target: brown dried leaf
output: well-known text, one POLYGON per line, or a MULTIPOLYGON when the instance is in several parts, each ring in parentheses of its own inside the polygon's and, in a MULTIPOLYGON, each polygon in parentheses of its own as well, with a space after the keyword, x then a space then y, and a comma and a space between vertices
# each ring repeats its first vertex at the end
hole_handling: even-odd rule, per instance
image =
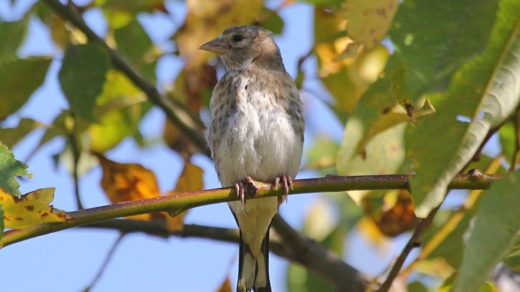
MULTIPOLYGON (((156 177, 153 172, 139 164, 125 163, 118 163, 108 159, 99 153, 94 153, 98 158, 102 168, 103 172, 101 183, 103 189, 112 203, 151 198, 156 197, 160 195, 159 189, 156 177)), ((146 220, 151 219, 150 213, 141 215, 132 216, 131 219, 146 220)))
POLYGON ((382 233, 390 237, 394 237, 399 235, 414 228, 418 220, 414 212, 414 206, 408 191, 400 190, 397 196, 388 193, 385 197, 385 201, 381 213, 377 214, 371 214, 372 219, 382 233))

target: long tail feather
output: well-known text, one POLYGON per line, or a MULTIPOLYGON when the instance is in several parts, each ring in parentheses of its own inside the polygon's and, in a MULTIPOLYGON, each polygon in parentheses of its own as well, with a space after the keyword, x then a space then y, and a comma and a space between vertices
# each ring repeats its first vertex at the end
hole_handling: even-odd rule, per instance
POLYGON ((258 258, 254 258, 248 246, 241 239, 240 242, 239 265, 239 270, 237 286, 237 291, 240 292, 254 291, 259 292, 271 292, 271 289, 269 277, 269 230, 268 230, 262 242, 261 253, 258 258))

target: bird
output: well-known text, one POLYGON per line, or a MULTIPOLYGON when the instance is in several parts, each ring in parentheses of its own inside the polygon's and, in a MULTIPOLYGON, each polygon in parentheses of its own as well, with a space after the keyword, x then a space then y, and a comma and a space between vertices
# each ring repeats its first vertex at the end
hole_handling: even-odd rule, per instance
POLYGON ((258 26, 235 26, 226 29, 216 38, 204 44, 199 48, 219 55, 226 72, 215 85, 210 102, 209 119, 206 137, 220 182, 224 186, 233 186, 240 200, 228 203, 240 230, 240 241, 237 291, 271 291, 268 266, 269 228, 283 198, 271 197, 244 200, 256 181, 272 181, 276 189, 283 188, 286 197, 293 185, 293 180, 300 166, 304 139, 303 105, 294 81, 285 69, 280 51, 273 38, 273 32, 258 26))

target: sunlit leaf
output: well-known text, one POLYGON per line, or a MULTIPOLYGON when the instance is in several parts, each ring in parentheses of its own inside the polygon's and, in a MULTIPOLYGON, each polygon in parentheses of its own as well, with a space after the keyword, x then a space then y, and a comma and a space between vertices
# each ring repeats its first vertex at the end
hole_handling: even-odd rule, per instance
MULTIPOLYGON (((503 153, 506 160, 510 163, 512 159, 513 155, 515 151, 515 145, 520 145, 520 141, 517 141, 517 134, 514 127, 513 122, 507 122, 500 128, 498 133, 499 137, 500 145, 504 153, 503 153)), ((516 160, 517 164, 520 163, 520 153, 516 152, 516 160)))
POLYGON ((22 118, 19 122, 15 127, 7 128, 0 128, 0 142, 7 146, 7 147, 11 148, 19 142, 35 129, 43 126, 38 122, 32 119, 28 118, 22 118))
POLYGON ((25 38, 28 26, 29 21, 29 17, 25 16, 20 21, 10 22, 0 21, 0 40, 5 40, 0 47, 0 63, 7 60, 12 59, 16 57, 16 53, 25 38))
POLYGON ((385 236, 380 230, 373 220, 367 217, 362 218, 364 219, 359 220, 357 227, 358 232, 364 237, 364 239, 374 244, 375 245, 381 245, 387 242, 387 238, 385 236))
POLYGON ((96 5, 102 6, 104 8, 111 10, 128 12, 129 13, 135 14, 139 12, 149 12, 154 10, 165 11, 164 4, 164 0, 95 0, 96 5))
POLYGON ((404 136, 407 125, 406 123, 401 123, 374 136, 367 144, 363 153, 357 155, 351 159, 343 156, 344 152, 340 151, 338 154, 338 163, 337 165, 338 173, 342 175, 356 175, 379 174, 393 174, 398 170, 404 161, 405 157, 404 140, 404 136))
POLYGON ((329 168, 335 165, 337 153, 339 149, 339 146, 336 142, 329 138, 324 136, 319 136, 314 139, 312 147, 307 151, 307 160, 306 167, 311 168, 318 169, 329 168))
POLYGON ((30 58, 28 59, 16 59, 3 62, 0 65, 0 120, 4 119, 9 115, 15 112, 22 107, 33 93, 43 82, 52 59, 46 58, 30 58))
MULTIPOLYGON (((374 83, 361 98, 354 108, 346 125, 340 156, 348 160, 364 151, 363 146, 366 142, 367 133, 373 133, 373 127, 389 109, 400 103, 404 107, 411 105, 415 106, 414 101, 420 100, 427 94, 444 88, 447 81, 451 78, 458 67, 451 64, 436 61, 444 55, 451 59, 451 51, 455 50, 459 54, 465 55, 456 60, 466 60, 483 49, 486 41, 486 36, 480 36, 474 40, 479 42, 465 42, 466 35, 487 33, 490 29, 495 11, 488 8, 494 4, 486 0, 476 2, 467 0, 468 3, 457 2, 457 7, 451 10, 447 8, 444 13, 432 13, 434 5, 438 5, 439 9, 455 4, 453 1, 443 0, 430 2, 404 1, 399 9, 390 32, 391 36, 396 39, 396 52, 389 59, 381 78, 374 83), (404 47, 410 40, 401 40, 398 36, 412 34, 422 40, 411 44, 412 48, 404 47), (456 29, 436 30, 432 23, 445 23, 449 27, 461 27, 460 31, 456 29), (465 9, 476 4, 474 13, 470 13, 465 17, 460 17, 460 9, 465 9), (413 49, 413 57, 404 56, 404 51, 413 49), (443 41, 436 41, 437 37, 443 41), (439 56, 433 59, 432 55, 439 56), (433 68, 427 67, 433 64, 433 68), (486 21, 482 20, 487 17, 486 21)), ((446 126, 443 130, 423 130, 422 134, 432 133, 446 130, 446 126)), ((345 162, 338 158, 338 166, 342 167, 345 162)), ((439 144, 442 139, 432 139, 428 137, 426 141, 437 140, 439 144)), ((438 159, 438 163, 442 163, 443 159, 438 159)))
POLYGON ((157 197, 159 194, 159 189, 155 175, 153 172, 139 164, 129 163, 118 163, 108 159, 100 154, 96 154, 103 170, 103 176, 101 181, 101 185, 109 198, 113 202, 120 202, 157 197))
POLYGON ((19 176, 28 177, 32 176, 27 172, 27 165, 15 159, 15 158, 11 151, 4 145, 0 143, 0 188, 9 193, 16 196, 22 195, 21 194, 18 189, 19 188, 19 184, 15 177, 19 176))
POLYGON ((54 200, 54 188, 50 188, 40 189, 26 194, 18 198, 0 188, 0 199, 4 214, 3 220, 4 220, 5 227, 16 229, 24 228, 29 226, 43 223, 56 222, 63 222, 70 219, 65 212, 56 209, 49 205, 54 200))
POLYGON ((63 63, 59 73, 59 79, 62 90, 69 102, 71 110, 79 116, 88 120, 93 119, 93 111, 97 98, 102 91, 106 79, 106 75, 110 65, 108 53, 102 45, 95 43, 91 43, 84 45, 72 45, 67 48, 63 59, 63 63))
POLYGON ((497 24, 493 32, 490 44, 483 55, 464 66, 454 79, 447 93, 447 101, 440 106, 436 115, 425 118, 406 140, 415 163, 416 176, 412 178, 410 184, 418 216, 424 217, 429 211, 440 203, 445 193, 449 182, 472 158, 490 129, 497 126, 509 117, 520 102, 520 52, 520 26, 517 21, 520 14, 520 3, 516 1, 502 1, 497 24), (442 139, 431 139, 431 133, 443 133, 442 139), (467 123, 457 121, 461 117, 468 117, 471 122, 467 123))
POLYGON ((520 171, 515 174, 511 174, 505 178, 493 184, 489 190, 485 191, 475 220, 468 232, 461 265, 458 271, 457 279, 455 281, 453 291, 476 291, 483 284, 494 267, 506 254, 508 250, 512 247, 517 236, 520 231, 520 216, 517 215, 520 208, 520 171))
POLYGON ((146 98, 142 92, 130 81, 122 74, 114 70, 110 70, 107 75, 107 80, 104 86, 101 94, 97 99, 97 110, 94 112, 98 122, 90 125, 87 130, 91 150, 98 152, 104 152, 114 147, 126 137, 137 132, 140 120, 148 110, 150 106, 146 102, 146 98))
POLYGON ((335 100, 339 110, 350 113, 359 99, 367 89, 369 85, 375 81, 383 69, 389 53, 386 48, 380 46, 370 52, 365 51, 353 58, 341 61, 337 60, 350 40, 344 34, 346 22, 337 12, 319 9, 315 9, 314 21, 315 47, 315 51, 318 58, 319 76, 322 81, 335 100))
POLYGON ((176 35, 179 52, 186 62, 186 69, 190 71, 206 62, 211 55, 203 51, 198 49, 202 44, 209 41, 219 35, 226 28, 233 25, 243 25, 252 24, 260 18, 263 7, 263 1, 257 0, 239 0, 231 2, 225 1, 201 0, 194 0, 186 2, 188 10, 185 22, 176 35))
MULTIPOLYGON (((139 164, 129 163, 118 163, 108 159, 100 154, 95 154, 98 158, 103 171, 101 182, 101 186, 112 203, 151 198, 156 197, 160 195, 159 189, 156 177, 153 172, 139 164)), ((147 220, 151 218, 149 214, 131 216, 132 219, 147 220)))
POLYGON ((386 35, 389 29, 398 6, 399 2, 398 0, 352 0, 344 2, 346 3, 342 9, 342 14, 348 21, 347 28, 347 32, 350 38, 356 42, 363 45, 368 51, 376 47, 386 35))

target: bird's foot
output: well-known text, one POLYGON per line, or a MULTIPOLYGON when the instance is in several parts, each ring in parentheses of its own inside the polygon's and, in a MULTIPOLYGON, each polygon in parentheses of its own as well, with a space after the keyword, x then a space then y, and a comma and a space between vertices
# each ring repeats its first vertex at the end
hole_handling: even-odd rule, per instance
POLYGON ((279 190, 280 189, 280 185, 282 186, 284 191, 284 195, 278 197, 278 203, 280 204, 285 201, 286 201, 288 196, 289 190, 293 190, 293 181, 291 176, 277 176, 275 179, 275 190, 279 190))
POLYGON ((255 184, 254 180, 249 176, 243 180, 235 184, 235 191, 237 195, 240 199, 243 205, 245 205, 246 201, 246 196, 250 196, 251 197, 255 195, 258 189, 255 184))

